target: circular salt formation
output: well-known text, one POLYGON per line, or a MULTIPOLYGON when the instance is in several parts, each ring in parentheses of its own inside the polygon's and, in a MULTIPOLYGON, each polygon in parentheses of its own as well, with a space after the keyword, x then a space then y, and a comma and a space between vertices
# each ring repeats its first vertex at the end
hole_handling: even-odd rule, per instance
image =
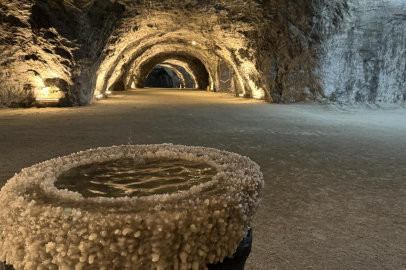
POLYGON ((0 230, 2 234, 0 241, 0 261, 5 261, 17 270, 44 269, 179 269, 188 270, 207 269, 206 265, 216 263, 233 254, 241 241, 247 234, 252 225, 253 217, 260 200, 263 179, 259 166, 248 158, 232 153, 199 147, 164 145, 124 146, 95 149, 48 161, 23 170, 12 178, 2 189, 0 195, 0 230), (153 195, 141 197, 124 197, 110 198, 93 197, 85 198, 80 193, 56 188, 55 183, 60 175, 76 167, 130 158, 143 159, 159 159, 182 160, 210 165, 218 171, 209 181, 198 184, 189 189, 169 194, 153 195))

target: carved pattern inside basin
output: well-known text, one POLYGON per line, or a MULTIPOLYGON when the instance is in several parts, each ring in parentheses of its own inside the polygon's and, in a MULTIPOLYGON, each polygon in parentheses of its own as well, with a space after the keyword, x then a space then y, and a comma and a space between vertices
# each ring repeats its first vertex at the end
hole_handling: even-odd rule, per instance
POLYGON ((158 194, 170 194, 188 190, 194 186, 210 181, 217 173, 215 168, 207 164, 178 159, 175 160, 152 158, 144 160, 135 158, 136 159, 123 159, 100 163, 85 165, 73 168, 61 174, 54 185, 59 189, 66 189, 80 193, 86 198, 95 197, 140 197, 158 194))

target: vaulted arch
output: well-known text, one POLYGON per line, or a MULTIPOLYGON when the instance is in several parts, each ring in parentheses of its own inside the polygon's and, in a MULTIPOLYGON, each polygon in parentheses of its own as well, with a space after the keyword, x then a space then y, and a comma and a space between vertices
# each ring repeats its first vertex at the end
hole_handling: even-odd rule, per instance
POLYGON ((135 83, 137 87, 144 87, 144 82, 148 73, 157 65, 163 63, 168 60, 176 60, 185 63, 192 72, 196 83, 195 87, 197 88, 204 89, 208 86, 213 82, 213 74, 210 74, 209 67, 201 62, 201 60, 193 56, 179 51, 175 52, 169 52, 171 51, 157 54, 149 58, 144 61, 141 61, 135 65, 132 73, 135 83))
MULTIPOLYGON (((225 35, 221 38, 217 39, 212 39, 200 34, 199 31, 192 31, 192 29, 176 29, 172 31, 163 31, 158 27, 157 31, 153 34, 149 34, 138 37, 134 37, 134 33, 122 36, 117 42, 123 45, 115 46, 121 48, 112 55, 108 55, 102 62, 98 71, 96 80, 95 95, 113 89, 114 85, 119 84, 124 88, 128 87, 131 81, 142 82, 144 76, 141 76, 147 71, 140 71, 140 67, 145 67, 145 63, 149 63, 154 58, 162 55, 166 55, 166 61, 173 59, 178 60, 177 55, 181 57, 193 57, 199 59, 204 66, 209 76, 208 83, 199 77, 203 77, 192 72, 199 87, 204 88, 209 85, 215 88, 217 83, 217 67, 220 61, 227 63, 231 70, 234 77, 235 93, 247 93, 251 94, 259 89, 255 82, 258 75, 254 64, 241 58, 241 57, 234 48, 245 46, 245 40, 242 36, 238 39, 239 34, 225 35)), ((174 21, 178 20, 170 14, 165 14, 166 18, 174 21)), ((138 30, 137 34, 143 31, 138 30)), ((154 22, 156 18, 151 20, 154 22)), ((161 64, 156 62, 153 64, 161 64)))

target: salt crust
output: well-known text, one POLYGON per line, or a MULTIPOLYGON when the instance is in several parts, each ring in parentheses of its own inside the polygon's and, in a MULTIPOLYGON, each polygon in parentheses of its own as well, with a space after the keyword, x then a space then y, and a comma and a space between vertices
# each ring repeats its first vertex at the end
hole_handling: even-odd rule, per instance
POLYGON ((252 225, 254 215, 260 201, 263 179, 259 166, 248 158, 233 153, 200 147, 176 146, 169 144, 157 145, 119 146, 107 148, 99 148, 47 161, 23 170, 17 174, 0 190, 0 230, 2 234, 0 242, 0 260, 12 265, 18 270, 71 269, 79 270, 84 269, 116 270, 131 269, 179 269, 186 270, 208 269, 205 265, 220 262, 226 257, 232 255, 252 225), (81 194, 66 190, 59 190, 53 185, 60 173, 74 167, 87 164, 137 156, 144 158, 161 158, 182 159, 207 163, 215 167, 219 173, 212 180, 183 192, 169 195, 155 195, 146 197, 102 198, 84 198, 81 194))

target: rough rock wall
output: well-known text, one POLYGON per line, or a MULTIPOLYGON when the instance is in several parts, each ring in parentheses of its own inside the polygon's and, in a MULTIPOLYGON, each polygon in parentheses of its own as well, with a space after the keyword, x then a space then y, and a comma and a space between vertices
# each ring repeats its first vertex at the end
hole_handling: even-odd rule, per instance
POLYGON ((323 46, 323 51, 320 61, 320 76, 325 94, 333 100, 343 102, 397 102, 406 100, 406 1, 400 0, 355 0, 351 2, 350 14, 343 23, 344 28, 330 38, 323 46))
MULTIPOLYGON (((66 33, 66 38, 59 34, 56 28, 51 26, 52 21, 47 12, 38 5, 26 1, 22 1, 17 3, 10 1, 2 1, 0 5, 0 79, 1 83, 0 90, 0 99, 1 103, 11 106, 19 106, 23 105, 28 106, 31 101, 36 90, 39 95, 45 86, 45 80, 56 78, 68 84, 72 82, 71 77, 71 70, 73 63, 72 51, 78 46, 71 42, 72 38, 66 33)), ((61 7, 56 3, 55 6, 48 7, 57 10, 61 7)), ((69 94, 69 89, 63 89, 64 94, 69 94)), ((65 21, 61 19, 61 24, 65 21)))
POLYGON ((107 0, 93 1, 67 0, 48 0, 44 1, 34 0, 26 0, 16 1, 0 0, 0 103, 9 106, 27 106, 32 103, 35 96, 54 97, 49 93, 53 88, 55 97, 62 98, 64 105, 81 104, 87 103, 87 96, 92 96, 91 82, 92 73, 97 66, 97 61, 111 32, 115 26, 115 22, 126 9, 121 5, 107 0))
MULTIPOLYGON (((95 95, 101 94, 117 85, 117 81, 126 82, 130 76, 123 78, 123 74, 128 75, 141 66, 152 57, 168 51, 175 55, 179 50, 196 57, 205 65, 211 81, 216 62, 219 57, 225 60, 234 71, 239 91, 249 94, 263 90, 251 79, 258 76, 252 49, 248 50, 252 41, 244 36, 244 32, 255 31, 255 25, 244 17, 243 11, 256 16, 261 16, 260 4, 252 0, 243 1, 237 0, 168 1, 130 0, 119 1, 99 0, 26 0, 16 1, 0 0, 0 64, 2 68, 0 72, 0 80, 2 87, 0 91, 0 103, 10 106, 13 101, 6 100, 12 94, 18 104, 23 98, 25 92, 32 102, 33 97, 42 94, 49 97, 50 88, 57 93, 58 98, 64 97, 67 105, 90 103, 95 95)), ((205 88, 208 82, 198 85, 205 88)), ((201 78, 194 78, 195 82, 201 78)))
POLYGON ((92 103, 93 97, 112 89, 124 89, 138 81, 143 82, 149 71, 142 70, 160 58, 167 63, 178 64, 199 87, 205 88, 208 83, 215 87, 218 65, 221 61, 227 64, 232 74, 234 94, 263 97, 270 102, 292 102, 321 97, 348 102, 393 102, 405 99, 405 40, 404 33, 406 14, 403 0, 205 0, 166 1, 132 0, 113 1, 107 0, 0 0, 0 103, 9 106, 29 106, 36 96, 58 97, 67 105, 92 103), (173 55, 184 55, 196 58, 205 72, 198 72, 194 65, 173 55))
POLYGON ((264 86, 267 101, 282 102, 291 102, 307 100, 309 98, 316 98, 325 96, 316 72, 317 66, 318 51, 327 37, 327 24, 338 28, 348 8, 346 0, 275 0, 262 2, 264 20, 259 17, 252 18, 258 27, 258 32, 252 31, 246 34, 251 40, 255 40, 254 49, 257 61, 256 68, 259 72, 259 76, 254 80, 260 85, 264 86))

